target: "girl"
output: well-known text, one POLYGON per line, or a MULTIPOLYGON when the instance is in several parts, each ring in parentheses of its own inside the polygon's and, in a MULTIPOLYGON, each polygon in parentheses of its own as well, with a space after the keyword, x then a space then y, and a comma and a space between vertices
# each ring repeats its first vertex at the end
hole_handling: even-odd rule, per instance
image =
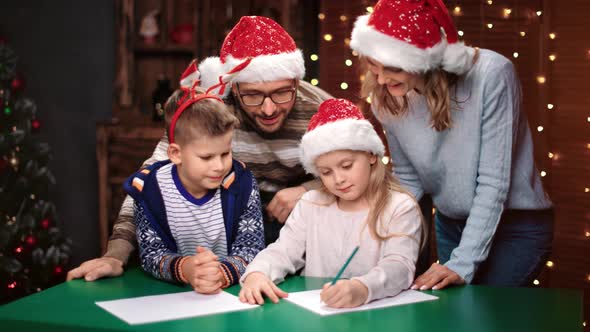
POLYGON ((318 111, 312 118, 301 143, 301 161, 306 171, 320 177, 324 188, 306 193, 293 210, 281 232, 278 240, 260 253, 250 264, 241 280, 242 286, 239 297, 242 302, 264 304, 262 293, 275 302, 288 295, 274 284, 282 281, 285 276, 303 268, 302 274, 306 276, 323 277, 334 277, 356 246, 360 248, 343 274, 349 280, 340 280, 333 286, 325 285, 320 297, 326 305, 333 307, 355 307, 373 300, 395 295, 410 286, 413 279, 421 238, 421 214, 414 199, 401 188, 381 161, 384 151, 384 145, 373 128, 354 104, 344 99, 330 99, 321 104, 318 111))
POLYGON ((436 208, 435 223, 439 264, 433 264, 430 269, 416 279, 412 289, 439 289, 451 284, 475 283, 512 286, 525 286, 535 277, 550 251, 552 236, 552 205, 545 193, 534 165, 532 139, 525 115, 521 113, 520 87, 512 62, 493 51, 470 48, 458 41, 457 32, 442 0, 382 0, 377 3, 372 14, 359 17, 352 32, 350 47, 361 55, 369 69, 361 90, 364 96, 371 96, 373 110, 385 128, 396 174, 402 184, 419 200, 423 194, 431 194, 436 208))

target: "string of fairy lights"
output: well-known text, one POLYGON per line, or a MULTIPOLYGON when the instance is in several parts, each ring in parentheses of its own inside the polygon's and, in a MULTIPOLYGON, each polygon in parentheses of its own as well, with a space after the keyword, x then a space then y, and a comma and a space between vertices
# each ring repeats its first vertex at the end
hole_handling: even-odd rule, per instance
MULTIPOLYGON (((467 38, 465 31, 461 29, 461 17, 465 15, 465 8, 477 8, 482 24, 482 33, 493 33, 496 29, 506 33, 505 27, 509 24, 513 24, 510 31, 516 31, 517 35, 512 38, 514 42, 512 58, 515 63, 523 59, 523 55, 518 46, 533 34, 529 33, 529 28, 538 28, 541 33, 539 37, 541 57, 546 60, 540 61, 536 76, 531 78, 536 82, 543 110, 539 114, 536 124, 531 123, 532 127, 537 133, 536 141, 542 140, 547 148, 548 163, 540 159, 540 176, 544 178, 548 176, 551 165, 563 158, 562 154, 550 148, 548 131, 545 127, 550 121, 552 114, 558 110, 558 105, 549 99, 551 81, 549 76, 552 66, 559 58, 555 49, 555 41, 558 37, 557 33, 548 29, 549 24, 543 22, 544 14, 543 1, 538 2, 541 8, 523 8, 517 4, 513 8, 500 4, 494 3, 494 0, 484 0, 476 6, 463 7, 458 0, 448 9, 454 17, 458 28, 458 35, 463 39, 467 38)), ((354 57, 359 55, 349 49, 350 38, 346 37, 343 41, 343 50, 352 56, 345 58, 344 65, 349 68, 355 65, 354 57)), ((343 23, 353 23, 356 16, 349 13, 330 13, 329 15, 334 15, 343 23)), ((337 42, 333 34, 328 32, 321 35, 321 42, 328 43, 337 42)), ((557 270, 557 265, 553 260, 548 260, 545 265, 548 271, 553 271, 557 270)), ((317 15, 321 25, 328 20, 328 14, 321 12, 317 15)), ((590 239, 590 225, 584 225, 583 238, 590 239)), ((362 2, 366 13, 372 13, 373 9, 366 0, 362 2)), ((346 90, 350 87, 348 82, 344 81, 339 84, 340 90, 346 90)), ((319 61, 319 55, 311 54, 309 58, 312 62, 319 61)), ((310 82, 314 85, 320 85, 319 78, 311 78, 310 82)), ((586 270, 584 280, 590 283, 590 272, 586 270)), ((585 194, 590 194, 590 186, 586 186, 582 189, 585 194)), ((536 286, 541 286, 541 281, 537 279, 532 283, 536 286)), ((590 60, 590 48, 584 56, 590 60)), ((388 163, 389 159, 384 157, 383 163, 388 163)), ((360 75, 359 80, 364 81, 364 75, 360 75)), ((590 141, 585 147, 590 150, 590 141)), ((586 120, 590 125, 590 114, 586 120)), ((335 16, 329 19, 336 20, 335 16)), ((371 102, 369 97, 366 102, 371 102)), ((587 326, 585 321, 582 326, 587 326)))

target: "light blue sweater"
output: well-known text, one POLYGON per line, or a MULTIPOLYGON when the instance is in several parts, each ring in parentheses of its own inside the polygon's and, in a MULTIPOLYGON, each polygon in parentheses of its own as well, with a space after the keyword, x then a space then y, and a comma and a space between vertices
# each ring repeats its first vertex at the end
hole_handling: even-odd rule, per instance
POLYGON ((520 85, 513 65, 508 59, 493 51, 480 49, 479 60, 458 82, 456 99, 460 109, 452 112, 452 128, 439 132, 435 131, 430 124, 431 117, 424 97, 416 93, 410 93, 410 108, 408 114, 396 118, 373 110, 383 125, 386 132, 396 176, 419 200, 424 193, 431 194, 436 208, 443 214, 452 218, 467 219, 460 244, 452 253, 450 259, 445 265, 463 277, 467 283, 471 282, 479 264, 486 259, 502 213, 506 209, 536 210, 549 208, 552 204, 544 191, 533 158, 533 143, 526 117, 521 111, 521 94, 520 85))

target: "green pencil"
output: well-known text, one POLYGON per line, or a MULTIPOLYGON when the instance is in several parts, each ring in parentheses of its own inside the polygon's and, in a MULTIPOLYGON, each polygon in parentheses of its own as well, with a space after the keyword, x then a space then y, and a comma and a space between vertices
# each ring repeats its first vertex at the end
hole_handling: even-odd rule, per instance
POLYGON ((333 285, 338 281, 342 274, 353 258, 359 249, 359 248, 358 244, 354 249, 351 254, 346 261, 333 280, 332 279, 331 285, 333 285))

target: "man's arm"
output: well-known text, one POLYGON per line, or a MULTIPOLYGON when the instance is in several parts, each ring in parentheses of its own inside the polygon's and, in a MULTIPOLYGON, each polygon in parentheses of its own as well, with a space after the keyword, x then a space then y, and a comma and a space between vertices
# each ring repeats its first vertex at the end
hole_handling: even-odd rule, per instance
MULTIPOLYGON (((79 278, 85 278, 86 281, 93 281, 105 277, 114 277, 122 275, 124 271, 123 268, 126 265, 131 254, 137 245, 135 232, 136 227, 133 221, 133 200, 130 196, 126 196, 118 216, 113 227, 113 232, 109 240, 106 253, 101 257, 83 262, 80 266, 69 271, 67 276, 67 280, 79 278)), ((148 166, 158 161, 167 159, 168 138, 165 134, 159 142, 150 158, 144 161, 142 167, 148 166)))

